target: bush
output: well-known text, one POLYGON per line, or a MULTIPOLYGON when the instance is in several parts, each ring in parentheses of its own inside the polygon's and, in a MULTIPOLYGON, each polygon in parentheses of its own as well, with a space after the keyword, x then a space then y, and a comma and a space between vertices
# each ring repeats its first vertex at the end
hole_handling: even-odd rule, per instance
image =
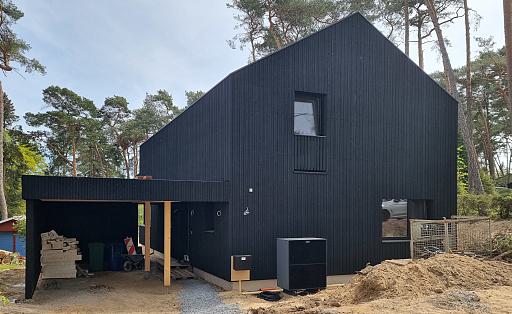
POLYGON ((493 244, 494 252, 497 255, 507 252, 512 251, 512 234, 508 234, 504 235, 500 235, 496 236, 493 240, 493 244))
POLYGON ((494 210, 495 203, 493 194, 479 194, 463 193, 458 195, 458 216, 487 216, 491 214, 494 210))
POLYGON ((494 218, 505 219, 512 219, 512 193, 508 191, 504 192, 499 193, 485 194, 480 194, 462 193, 458 195, 458 215, 463 216, 490 216, 494 218))
POLYGON ((495 213, 498 218, 503 219, 511 219, 512 217, 512 194, 508 193, 510 194, 498 194, 495 198, 495 213))

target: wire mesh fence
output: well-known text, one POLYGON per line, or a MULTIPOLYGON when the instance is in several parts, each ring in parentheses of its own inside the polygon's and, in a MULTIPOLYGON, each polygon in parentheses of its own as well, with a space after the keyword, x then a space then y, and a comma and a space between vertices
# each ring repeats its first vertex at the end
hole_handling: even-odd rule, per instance
POLYGON ((492 251, 491 225, 490 218, 486 217, 470 217, 454 216, 450 219, 436 220, 426 220, 414 219, 410 220, 411 248, 411 258, 417 259, 444 252, 460 253, 473 255, 490 255, 492 251))

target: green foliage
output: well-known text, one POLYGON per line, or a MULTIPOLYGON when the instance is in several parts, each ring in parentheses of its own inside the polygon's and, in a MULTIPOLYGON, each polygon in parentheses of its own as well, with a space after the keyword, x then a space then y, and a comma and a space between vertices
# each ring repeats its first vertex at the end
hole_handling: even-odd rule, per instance
POLYGON ((463 193, 458 195, 458 215, 463 216, 487 216, 491 214, 494 210, 495 203, 494 199, 495 199, 494 195, 490 194, 481 194, 463 193))
POLYGON ((496 195, 495 200, 495 209, 494 214, 497 218, 502 219, 512 219, 512 192, 509 192, 505 193, 501 193, 496 195))
POLYGON ((8 305, 9 303, 9 302, 8 298, 2 295, 0 295, 0 303, 4 306, 8 305))
POLYGON ((9 215, 11 216, 24 214, 25 210, 25 205, 21 197, 21 181, 22 175, 29 174, 43 174, 46 168, 46 164, 43 156, 35 145, 19 138, 20 134, 15 134, 11 137, 11 132, 7 130, 4 134, 4 148, 5 158, 10 161, 4 164, 4 169, 5 173, 4 182, 5 192, 9 215))
POLYGON ((493 238, 493 248, 496 254, 499 254, 507 252, 512 251, 512 234, 510 233, 508 234, 501 234, 493 238))
POLYGON ((484 188, 484 192, 487 194, 495 194, 496 192, 495 184, 493 179, 490 176, 488 172, 481 170, 480 171, 480 175, 482 182, 482 184, 484 188))
POLYGON ((144 225, 144 205, 142 204, 138 204, 138 225, 144 225))
POLYGON ((4 163, 4 188, 9 216, 19 215, 23 215, 25 211, 25 204, 21 197, 21 177, 25 174, 43 174, 46 168, 46 164, 43 156, 40 151, 38 146, 20 127, 15 125, 18 119, 15 113, 14 106, 8 97, 4 94, 4 102, 6 110, 4 114, 5 120, 5 129, 3 142, 4 152, 4 160, 9 161, 4 163))
POLYGON ((203 91, 199 90, 197 91, 186 91, 185 94, 187 101, 186 107, 187 105, 187 107, 193 104, 194 103, 205 94, 203 91))
POLYGON ((232 0, 227 3, 228 7, 233 9, 237 12, 235 16, 238 24, 235 28, 240 31, 233 39, 228 42, 232 48, 249 46, 253 62, 258 58, 296 41, 338 20, 343 16, 357 8, 362 10, 366 1, 352 2, 348 1, 320 0, 309 1, 305 0, 282 0, 278 1, 256 0, 232 0))
POLYGON ((500 189, 499 192, 481 194, 461 193, 458 194, 458 215, 465 216, 489 216, 498 219, 512 219, 512 192, 508 189, 500 189))
POLYGON ((96 107, 92 101, 75 93, 69 89, 56 86, 51 86, 43 91, 43 100, 51 110, 37 113, 26 113, 25 118, 28 125, 39 129, 31 134, 36 138, 45 143, 46 153, 50 162, 49 173, 56 175, 73 175, 73 160, 76 161, 77 174, 87 176, 96 176, 100 177, 111 176, 119 176, 116 165, 119 163, 120 157, 116 149, 109 142, 101 114, 103 113, 96 107))
POLYGON ((462 193, 467 192, 468 184, 468 174, 467 157, 465 148, 463 144, 459 144, 457 148, 457 191, 458 193, 462 193))
POLYGON ((4 71, 12 71, 13 69, 22 68, 28 73, 35 71, 44 74, 45 72, 45 68, 38 60, 29 58, 25 55, 31 48, 29 44, 23 40, 19 38, 13 30, 14 25, 24 16, 23 12, 10 0, 0 0, 0 68, 4 71))
POLYGON ((16 221, 15 228, 18 234, 24 236, 26 236, 26 216, 22 216, 22 218, 16 221))

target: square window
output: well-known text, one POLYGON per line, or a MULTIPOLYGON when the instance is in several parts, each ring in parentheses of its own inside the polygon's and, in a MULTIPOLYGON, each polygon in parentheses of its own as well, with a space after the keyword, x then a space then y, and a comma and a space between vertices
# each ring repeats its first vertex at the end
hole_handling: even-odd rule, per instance
POLYGON ((406 238, 408 235, 408 225, 407 221, 408 217, 408 203, 407 199, 383 199, 381 208, 382 214, 382 238, 406 238))
POLYGON ((294 104, 294 135, 318 136, 321 135, 321 124, 320 126, 321 118, 320 116, 321 112, 321 96, 313 94, 296 93, 294 104))

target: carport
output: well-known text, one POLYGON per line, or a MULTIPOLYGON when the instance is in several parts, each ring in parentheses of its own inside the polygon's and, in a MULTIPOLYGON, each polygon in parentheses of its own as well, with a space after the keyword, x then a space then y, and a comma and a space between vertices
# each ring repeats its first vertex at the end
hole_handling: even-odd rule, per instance
POLYGON ((60 234, 77 237, 80 242, 83 259, 87 261, 88 257, 87 243, 98 242, 118 241, 128 236, 137 241, 138 236, 138 204, 144 204, 145 228, 145 247, 146 251, 145 272, 150 270, 149 254, 151 239, 151 203, 164 203, 164 286, 170 286, 171 250, 171 208, 173 202, 227 202, 227 182, 211 181, 138 180, 133 179, 35 176, 24 176, 22 181, 23 197, 26 201, 26 259, 25 298, 31 298, 37 285, 41 269, 40 262, 41 241, 40 234, 53 229, 60 234))

